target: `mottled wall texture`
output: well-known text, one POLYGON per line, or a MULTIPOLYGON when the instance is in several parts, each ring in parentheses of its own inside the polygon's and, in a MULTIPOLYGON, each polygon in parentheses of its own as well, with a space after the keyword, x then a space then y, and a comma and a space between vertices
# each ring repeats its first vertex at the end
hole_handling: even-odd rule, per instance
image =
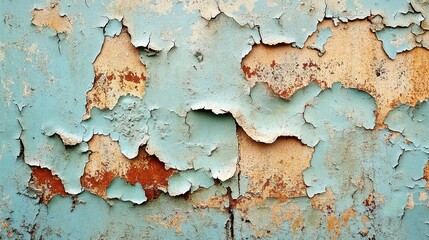
POLYGON ((326 239, 428 239, 429 232, 429 0, 62 0, 0 0, 0 239, 326 239))

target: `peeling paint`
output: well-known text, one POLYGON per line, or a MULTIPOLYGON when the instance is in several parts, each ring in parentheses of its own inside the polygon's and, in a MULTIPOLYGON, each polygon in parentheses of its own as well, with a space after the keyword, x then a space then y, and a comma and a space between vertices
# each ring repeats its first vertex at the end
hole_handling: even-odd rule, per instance
POLYGON ((100 53, 97 57, 94 63, 95 78, 93 88, 87 94, 87 115, 83 118, 89 118, 89 113, 94 106, 100 109, 112 109, 117 103, 119 98, 128 94, 132 96, 142 97, 144 94, 146 79, 146 68, 140 61, 140 53, 131 43, 131 39, 126 29, 123 29, 119 35, 115 37, 106 36, 100 53))
POLYGON ((58 176, 54 176, 50 170, 45 168, 36 167, 32 167, 32 177, 28 185, 33 188, 41 197, 41 201, 46 204, 56 195, 67 196, 63 185, 60 178, 58 176))
POLYGON ((428 216, 429 164, 429 86, 427 77, 429 72, 429 6, 427 0, 267 1, 206 1, 144 0, 28 1, 4 1, 1 8, 0 47, 0 172, 0 239, 127 239, 131 238, 166 239, 261 239, 425 239, 429 234, 428 216))
POLYGON ((136 158, 129 160, 121 152, 117 143, 112 141, 108 136, 96 135, 88 142, 90 151, 89 160, 85 167, 85 172, 81 178, 81 183, 84 188, 89 191, 106 199, 106 191, 111 182, 115 177, 119 177, 132 184, 138 183, 142 185, 148 200, 158 198, 162 191, 167 192, 167 181, 173 174, 175 170, 166 170, 164 165, 156 158, 147 154, 143 147, 141 148, 136 158))
POLYGON ((377 102, 377 125, 382 125, 387 113, 400 103, 409 103, 413 105, 429 97, 426 80, 423 76, 427 75, 428 69, 426 61, 429 51, 422 49, 417 49, 398 55, 394 61, 387 58, 382 49, 381 45, 369 30, 370 23, 363 21, 352 22, 335 27, 328 21, 322 23, 320 27, 330 26, 333 32, 333 36, 329 38, 324 47, 326 54, 321 58, 315 53, 305 49, 301 50, 285 45, 272 47, 261 45, 254 46, 252 51, 247 55, 242 64, 247 79, 252 84, 256 82, 267 82, 273 90, 282 97, 288 99, 299 89, 303 88, 311 82, 315 82, 323 88, 331 87, 334 82, 340 82, 346 87, 356 88, 369 93, 377 102))

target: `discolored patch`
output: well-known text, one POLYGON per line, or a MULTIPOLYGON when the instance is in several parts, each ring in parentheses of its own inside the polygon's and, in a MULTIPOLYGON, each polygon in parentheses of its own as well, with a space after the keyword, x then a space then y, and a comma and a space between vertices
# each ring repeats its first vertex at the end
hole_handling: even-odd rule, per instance
POLYGON ((426 165, 425 164, 423 179, 426 180, 426 189, 429 189, 429 160, 426 165))
POLYGON ((141 63, 139 50, 134 47, 131 42, 131 38, 126 28, 123 28, 119 36, 112 37, 106 36, 102 48, 93 65, 95 74, 93 88, 87 92, 87 104, 86 106, 87 112, 84 116, 84 119, 90 118, 90 110, 94 107, 101 109, 112 109, 117 103, 119 98, 128 94, 134 96, 141 97, 145 94, 146 74, 146 67, 141 63))
POLYGON ((60 6, 56 5, 51 8, 43 9, 34 9, 32 13, 32 23, 37 26, 42 27, 48 27, 54 30, 55 32, 60 33, 71 33, 72 31, 72 25, 69 19, 65 16, 60 15, 59 8, 59 7, 60 6))
POLYGON ((311 198, 310 197, 311 204, 314 209, 318 209, 324 212, 330 213, 335 211, 335 195, 332 190, 333 189, 327 188, 328 189, 324 192, 319 194, 317 194, 311 198))
MULTIPOLYGON (((345 88, 356 88, 370 94, 375 98, 378 108, 376 112, 377 118, 377 127, 383 126, 383 122, 389 110, 401 103, 409 103, 413 105, 429 97, 429 86, 425 78, 429 73, 429 51, 423 48, 416 48, 411 51, 399 54, 395 60, 390 60, 383 50, 381 43, 371 31, 371 23, 365 20, 342 23, 336 28, 331 21, 325 21, 319 24, 319 29, 330 27, 333 35, 324 46, 326 52, 321 58, 317 51, 307 48, 301 49, 295 48, 290 45, 255 45, 252 50, 242 61, 242 69, 251 86, 257 82, 265 82, 281 97, 288 99, 298 90, 308 86, 311 82, 315 82, 323 88, 330 88, 334 82, 341 82, 345 88)), ((313 43, 315 36, 311 36, 306 44, 313 43)))
POLYGON ((181 213, 179 212, 175 212, 170 216, 164 216, 160 214, 145 216, 148 221, 156 223, 167 229, 172 228, 170 229, 174 229, 176 233, 181 233, 182 231, 182 224, 185 220, 185 216, 181 213))
POLYGON ((41 200, 44 204, 48 204, 51 199, 56 195, 67 196, 64 186, 61 180, 58 176, 54 175, 50 169, 34 166, 30 168, 32 171, 31 178, 29 184, 30 188, 34 189, 41 200))
POLYGON ((332 234, 330 239, 336 239, 340 237, 341 237, 341 228, 345 227, 348 228, 348 223, 352 217, 356 217, 357 216, 357 212, 351 208, 344 211, 344 212, 337 216, 335 213, 331 213, 327 218, 327 225, 326 230, 328 234, 332 234))
POLYGON ((277 198, 284 202, 289 198, 306 196, 306 188, 302 176, 302 171, 309 167, 313 149, 301 143, 298 139, 291 137, 282 137, 277 139, 274 143, 270 144, 260 143, 253 140, 240 128, 238 132, 239 143, 240 161, 239 165, 241 182, 247 182, 247 196, 258 197, 263 199, 270 198, 277 198))
POLYGON ((175 170, 166 170, 164 164, 155 157, 148 154, 143 147, 140 148, 138 156, 133 159, 126 158, 121 152, 118 143, 111 140, 108 136, 98 135, 94 135, 92 139, 88 142, 91 152, 88 163, 86 164, 84 174, 81 178, 81 185, 87 190, 106 199, 106 192, 107 188, 115 177, 118 176, 122 178, 126 181, 132 184, 141 183, 148 201, 154 199, 158 198, 162 191, 166 191, 168 180, 175 172, 175 170))

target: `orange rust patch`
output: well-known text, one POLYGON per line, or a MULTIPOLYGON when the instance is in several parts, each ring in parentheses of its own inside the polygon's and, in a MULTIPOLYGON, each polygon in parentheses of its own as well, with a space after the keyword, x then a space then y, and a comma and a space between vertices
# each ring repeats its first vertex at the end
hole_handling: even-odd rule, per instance
POLYGON ((86 164, 84 174, 81 178, 81 183, 84 188, 106 199, 106 191, 112 180, 117 176, 132 184, 140 183, 144 189, 148 201, 158 198, 162 191, 166 191, 168 180, 175 172, 175 170, 166 170, 164 164, 155 157, 150 155, 141 147, 138 155, 135 159, 127 159, 121 152, 118 143, 111 140, 108 136, 99 135, 95 135, 88 143, 91 152, 88 163, 86 164))
POLYGON ((367 199, 364 200, 363 203, 366 207, 367 210, 371 213, 373 213, 376 208, 376 204, 375 199, 373 193, 374 192, 371 192, 367 199))
MULTIPOLYGON (((12 233, 15 229, 11 227, 8 221, 11 221, 11 219, 7 219, 5 222, 1 222, 0 229, 0 234, 5 228, 6 233, 8 237, 8 238, 12 238, 13 237, 13 233, 12 233)), ((0 219, 0 220, 4 220, 2 219, 0 219)), ((2 236, 1 234, 0 236, 2 236)))
POLYGON ((364 215, 364 217, 363 215, 361 220, 362 222, 366 222, 370 221, 370 218, 368 216, 364 215))
POLYGON ((429 160, 426 165, 425 164, 423 179, 426 180, 426 189, 429 189, 429 160))
POLYGON ((350 208, 346 210, 339 216, 333 213, 329 214, 327 218, 327 226, 326 230, 327 232, 332 234, 330 239, 336 239, 340 237, 341 235, 341 228, 343 227, 347 227, 349 220, 353 217, 357 216, 357 212, 350 208))
POLYGON ((31 166, 32 172, 30 183, 30 187, 34 188, 40 197, 42 202, 47 205, 51 199, 56 195, 67 196, 67 194, 61 180, 58 176, 53 175, 50 169, 33 166, 31 166))
POLYGON ((335 196, 331 188, 327 188, 327 189, 324 193, 317 194, 310 199, 312 207, 315 209, 318 209, 324 212, 331 213, 336 210, 335 209, 335 196))
POLYGON ((131 42, 131 38, 126 28, 123 28, 119 36, 112 37, 106 36, 101 50, 94 63, 94 67, 95 77, 93 87, 87 94, 87 112, 83 118, 86 119, 90 117, 90 110, 94 107, 101 109, 112 109, 117 103, 119 98, 128 94, 134 96, 141 97, 145 94, 146 74, 147 76, 145 65, 141 63, 139 50, 134 47, 131 42))
POLYGON ((319 66, 310 59, 311 60, 307 63, 303 63, 302 66, 303 64, 303 69, 305 70, 313 68, 315 70, 321 71, 319 70, 321 70, 319 66))
POLYGON ((330 214, 327 219, 327 231, 330 232, 332 231, 339 232, 340 224, 340 222, 338 218, 335 214, 330 214))
POLYGON ((155 199, 159 197, 161 193, 160 188, 165 190, 168 184, 168 180, 175 172, 173 169, 167 170, 166 171, 164 163, 160 162, 157 158, 148 154, 144 149, 145 148, 140 148, 139 153, 137 157, 131 160, 132 162, 128 171, 125 175, 124 179, 132 184, 140 183, 144 188, 147 199, 150 200, 155 199))
POLYGON ((72 30, 72 25, 68 18, 65 16, 61 16, 59 12, 59 7, 60 6, 56 5, 51 8, 45 9, 38 10, 40 9, 34 9, 32 12, 32 18, 33 16, 32 23, 35 25, 41 27, 48 27, 54 30, 58 33, 62 32, 66 33, 70 33, 72 30))
POLYGON ((251 68, 244 65, 242 65, 242 69, 244 73, 247 78, 251 78, 251 77, 256 75, 256 70, 251 72, 250 69, 251 68))
POLYGON ((297 219, 294 220, 291 226, 294 236, 295 235, 297 234, 297 231, 298 229, 302 229, 304 225, 302 216, 300 214, 297 219))
POLYGON ((281 137, 271 144, 260 143, 253 140, 240 128, 238 132, 240 159, 239 169, 240 171, 240 176, 248 179, 249 183, 247 187, 247 197, 258 197, 265 199, 270 197, 279 199, 283 202, 290 198, 297 197, 306 196, 306 188, 302 176, 302 171, 309 167, 313 149, 302 144, 298 139, 290 137, 281 137))
POLYGON ((87 173, 86 169, 84 174, 81 178, 81 183, 83 187, 87 190, 104 198, 106 198, 106 191, 108 187, 113 180, 117 175, 115 173, 107 171, 102 169, 103 170, 97 170, 92 174, 87 174, 87 173))
MULTIPOLYGON (((376 112, 378 128, 383 127, 383 122, 389 110, 402 103, 409 103, 413 105, 429 97, 429 85, 425 76, 429 75, 429 51, 423 48, 419 48, 399 54, 394 61, 388 58, 383 50, 381 42, 377 40, 375 34, 370 31, 371 23, 365 20, 342 23, 336 28, 331 21, 320 22, 319 28, 330 27, 333 33, 325 45, 326 52, 321 58, 317 51, 306 48, 302 49, 294 48, 290 45, 280 44, 275 46, 255 45, 252 50, 242 61, 242 68, 248 81, 252 85, 257 82, 265 82, 281 97, 288 99, 298 90, 307 86, 312 82, 316 82, 323 88, 331 87, 334 82, 340 82, 346 87, 359 89, 372 95, 375 99, 378 108, 376 112)), ((313 43, 315 36, 311 36, 307 43, 313 43)))

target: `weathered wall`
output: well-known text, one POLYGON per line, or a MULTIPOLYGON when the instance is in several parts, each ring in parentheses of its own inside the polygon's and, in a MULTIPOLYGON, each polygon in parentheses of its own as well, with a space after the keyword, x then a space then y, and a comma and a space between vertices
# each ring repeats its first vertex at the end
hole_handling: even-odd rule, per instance
POLYGON ((264 238, 285 239, 426 239, 429 234, 429 163, 429 1, 425 0, 315 0, 253 1, 229 0, 134 0, 67 0, 3 0, 0 4, 0 83, 1 108, 0 121, 0 238, 27 239, 113 239, 121 238, 242 239, 264 238))

